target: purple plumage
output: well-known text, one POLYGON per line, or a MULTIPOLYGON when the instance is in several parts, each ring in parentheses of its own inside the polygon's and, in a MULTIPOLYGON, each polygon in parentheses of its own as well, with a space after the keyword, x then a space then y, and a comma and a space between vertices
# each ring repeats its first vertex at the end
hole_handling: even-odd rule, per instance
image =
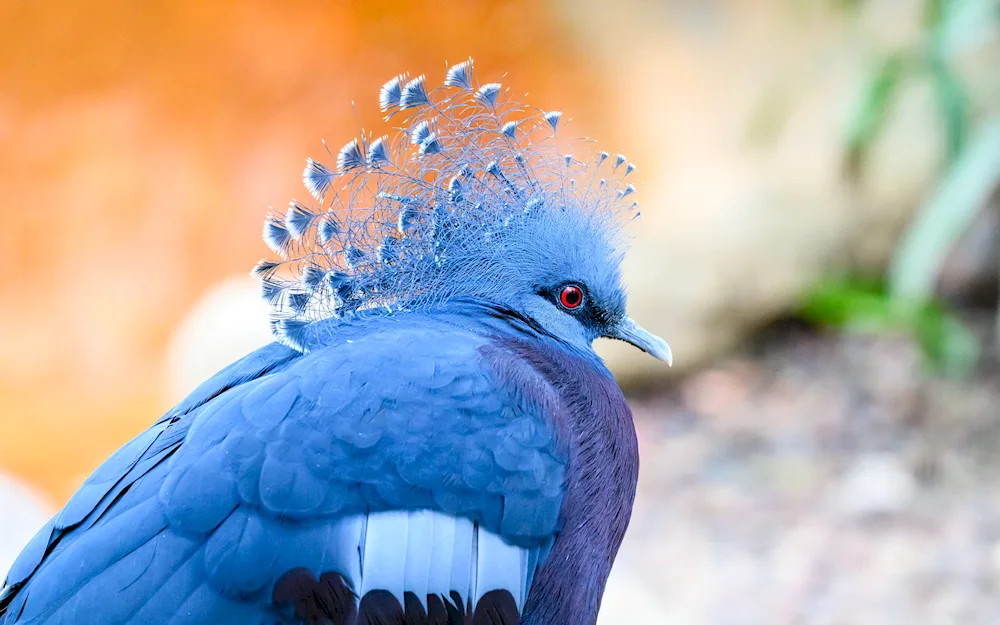
POLYGON ((578 156, 579 143, 559 137, 568 121, 560 112, 529 112, 497 83, 478 84, 470 60, 448 70, 444 87, 429 89, 424 76, 392 78, 380 91, 380 106, 399 127, 396 136, 351 140, 336 155, 335 168, 309 159, 303 179, 316 205, 293 202, 284 215, 268 217, 263 238, 281 260, 257 264, 263 295, 271 304, 277 341, 223 369, 99 467, 54 519, 41 530, 13 565, 0 596, 0 625, 72 623, 256 623, 548 625, 595 624, 608 575, 628 524, 639 470, 635 432, 625 399, 591 345, 599 337, 623 340, 669 362, 669 347, 627 317, 620 273, 623 225, 635 216, 634 186, 622 180, 635 169, 623 155, 578 156))
POLYGON ((522 386, 525 394, 549 404, 547 412, 556 422, 556 430, 562 434, 568 457, 564 498, 562 503, 560 529, 548 557, 540 565, 524 610, 524 623, 590 623, 595 620, 609 573, 628 524, 636 489, 639 462, 636 435, 630 411, 621 392, 609 374, 585 360, 556 349, 516 341, 508 344, 505 350, 491 351, 488 359, 502 372, 528 364, 540 377, 533 385, 513 371, 500 376, 522 386), (551 392, 555 394, 547 399, 540 399, 551 392))

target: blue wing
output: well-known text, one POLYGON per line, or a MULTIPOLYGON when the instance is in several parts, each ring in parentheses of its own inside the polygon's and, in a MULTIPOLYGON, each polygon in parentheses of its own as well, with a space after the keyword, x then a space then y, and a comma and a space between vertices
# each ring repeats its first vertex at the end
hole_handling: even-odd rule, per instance
POLYGON ((497 366, 496 347, 477 334, 447 326, 387 319, 367 321, 361 331, 345 332, 305 355, 277 344, 263 348, 215 376, 178 407, 106 461, 22 553, 9 574, 0 607, 8 623, 238 622, 261 623, 308 621, 346 623, 365 611, 391 624, 418 613, 434 622, 457 622, 482 599, 494 601, 495 623, 522 607, 534 573, 558 529, 566 454, 555 434, 553 389, 526 363, 497 366))

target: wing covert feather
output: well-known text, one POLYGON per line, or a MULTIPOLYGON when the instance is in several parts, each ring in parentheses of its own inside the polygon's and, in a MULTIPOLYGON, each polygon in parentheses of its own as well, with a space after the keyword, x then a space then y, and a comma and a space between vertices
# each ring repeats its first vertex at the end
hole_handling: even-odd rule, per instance
POLYGON ((453 330, 434 332, 397 323, 293 358, 271 347, 248 357, 244 367, 230 367, 224 379, 201 387, 179 406, 188 412, 170 414, 107 461, 47 531, 55 537, 63 522, 88 527, 84 533, 69 531, 70 548, 62 548, 58 537, 39 538, 12 572, 7 598, 18 597, 23 613, 0 623, 56 621, 92 602, 99 589, 134 590, 131 615, 152 623, 209 608, 210 598, 253 604, 273 617, 270 597, 276 581, 293 569, 307 569, 316 579, 335 571, 357 592, 375 584, 396 565, 392 594, 414 593, 420 609, 435 609, 437 592, 450 609, 473 609, 474 601, 494 588, 475 588, 477 570, 508 588, 521 606, 535 568, 557 528, 566 459, 549 416, 541 412, 551 404, 517 385, 519 378, 495 367, 482 336, 453 330), (120 541, 70 582, 54 584, 45 580, 63 578, 77 551, 112 540, 120 541), (365 552, 365 540, 389 529, 408 530, 427 545, 408 544, 404 535, 395 547, 365 552), (472 536, 487 531, 500 559, 514 568, 513 576, 480 561, 472 536), (366 518, 406 510, 394 526, 366 518), (130 520, 123 501, 141 517, 124 531, 115 529, 130 520), (444 584, 470 605, 451 605, 444 584), (120 482, 139 466, 144 472, 124 486, 120 482), (419 516, 421 509, 442 514, 436 517, 419 516))

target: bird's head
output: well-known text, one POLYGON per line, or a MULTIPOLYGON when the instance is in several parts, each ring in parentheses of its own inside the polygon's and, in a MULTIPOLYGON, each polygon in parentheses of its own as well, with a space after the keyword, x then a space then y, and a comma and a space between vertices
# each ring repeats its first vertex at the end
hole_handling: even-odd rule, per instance
POLYGON ((626 341, 662 360, 671 361, 669 346, 628 318, 620 266, 625 247, 621 228, 638 215, 633 186, 624 179, 636 168, 623 156, 597 151, 585 141, 562 138, 562 113, 532 111, 508 97, 499 83, 478 84, 473 77, 471 60, 450 68, 443 86, 428 92, 424 78, 395 77, 382 87, 380 107, 399 128, 395 136, 367 137, 347 143, 336 156, 336 170, 309 159, 303 178, 318 207, 292 202, 285 214, 267 219, 263 238, 283 260, 261 262, 254 271, 262 280, 263 295, 272 304, 275 333, 289 345, 300 345, 299 335, 314 321, 370 309, 412 309, 457 298, 481 298, 526 319, 563 342, 588 351, 594 338, 605 337, 626 341))

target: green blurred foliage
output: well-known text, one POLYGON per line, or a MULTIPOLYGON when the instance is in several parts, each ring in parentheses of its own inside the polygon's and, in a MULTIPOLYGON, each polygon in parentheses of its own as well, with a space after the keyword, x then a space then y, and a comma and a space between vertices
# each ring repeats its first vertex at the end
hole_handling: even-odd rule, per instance
POLYGON ((855 332, 886 333, 901 333, 912 337, 920 346, 931 371, 948 376, 965 377, 973 371, 979 359, 980 349, 978 340, 956 317, 937 302, 931 301, 916 304, 899 300, 890 294, 883 283, 859 279, 839 279, 821 283, 807 293, 799 313, 802 318, 820 326, 855 332))
MULTIPOLYGON (((968 98, 964 87, 951 61, 951 55, 961 44, 961 34, 956 26, 969 21, 969 12, 989 17, 990 12, 972 5, 982 5, 1000 10, 998 0, 925 0, 923 14, 923 35, 915 45, 891 51, 875 61, 871 74, 862 91, 847 131, 845 169, 851 177, 859 176, 868 152, 887 118, 891 113, 895 97, 905 82, 927 76, 931 79, 946 137, 948 163, 952 163, 961 153, 968 130, 968 98)), ((853 2, 852 7, 858 9, 863 2, 853 2)))
POLYGON ((984 124, 973 135, 968 146, 944 175, 933 193, 923 205, 903 236, 890 267, 888 278, 892 296, 901 300, 922 302, 933 298, 935 285, 941 269, 949 253, 1000 184, 1000 113, 984 124))
POLYGON ((913 71, 912 60, 906 53, 894 53, 878 61, 864 90, 856 110, 852 116, 847 133, 847 142, 845 160, 845 168, 851 177, 857 177, 862 169, 867 152, 882 128, 891 108, 892 100, 905 73, 913 71))
MULTIPOLYGON (((971 372, 981 350, 974 336, 933 295, 945 259, 1000 185, 1000 113, 971 128, 968 94, 952 61, 955 53, 981 42, 986 34, 995 36, 1000 29, 1000 0, 926 0, 923 9, 923 34, 917 45, 891 51, 875 61, 845 134, 845 172, 852 178, 861 174, 868 151, 893 111, 893 100, 905 83, 916 78, 930 77, 946 139, 945 168, 935 190, 918 211, 895 252, 885 283, 856 280, 834 280, 820 284, 807 294, 801 313, 803 317, 821 325, 881 332, 908 332, 918 341, 935 371, 962 376, 971 372)), ((865 2, 838 1, 839 6, 857 11, 865 2)), ((996 326, 1000 337, 1000 313, 996 326)))

